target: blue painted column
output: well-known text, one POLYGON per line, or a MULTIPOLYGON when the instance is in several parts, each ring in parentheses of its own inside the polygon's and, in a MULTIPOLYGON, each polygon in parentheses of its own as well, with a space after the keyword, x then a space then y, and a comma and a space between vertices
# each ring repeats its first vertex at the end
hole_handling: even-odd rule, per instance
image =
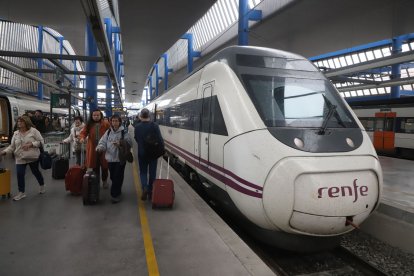
POLYGON ((238 32, 238 45, 248 45, 248 39, 249 25, 248 27, 249 20, 256 21, 258 21, 262 19, 262 11, 253 9, 249 11, 248 4, 248 0, 239 0, 239 11, 238 32))
POLYGON ((148 103, 148 87, 145 87, 144 89, 145 97, 145 102, 144 100, 142 104, 145 105, 149 104, 148 103))
MULTIPOLYGON (((38 53, 43 53, 43 26, 38 26, 38 53)), ((43 84, 39 82, 38 83, 37 96, 38 100, 42 101, 43 99, 43 84)), ((43 67, 43 59, 41 58, 37 59, 38 69, 42 69, 43 67)), ((43 75, 40 71, 38 74, 38 77, 42 78, 43 76, 43 75)))
POLYGON ((162 77, 159 77, 159 68, 158 64, 154 64, 153 66, 155 71, 155 81, 156 79, 155 86, 155 97, 158 97, 159 93, 159 80, 162 80, 162 77))
MULTIPOLYGON (((85 86, 86 90, 86 100, 87 100, 90 112, 97 109, 97 80, 96 76, 92 76, 88 75, 86 78, 86 82, 85 86)), ((96 44, 89 22, 86 27, 86 47, 85 51, 87 56, 97 56, 97 48, 96 44)), ((97 72, 97 63, 88 61, 86 63, 86 72, 97 72)))
POLYGON ((168 68, 168 55, 169 54, 165 53, 161 56, 164 58, 164 90, 167 91, 168 89, 168 74, 174 70, 168 68))
POLYGON ((193 50, 193 34, 191 33, 185 33, 181 38, 181 39, 185 39, 189 42, 187 43, 188 47, 188 54, 187 69, 188 73, 191 73, 193 69, 193 58, 195 57, 199 57, 201 56, 201 52, 193 50))
MULTIPOLYGON (((72 70, 76 73, 73 76, 73 87, 76 88, 77 88, 77 69, 76 60, 73 60, 73 66, 74 70, 72 70)), ((78 99, 74 97, 72 97, 71 101, 72 105, 78 105, 78 99)), ((77 92, 76 95, 78 95, 77 92)))
MULTIPOLYGON (((64 37, 58 37, 59 45, 60 49, 61 50, 59 51, 61 56, 63 53, 63 45, 64 37)), ((62 64, 62 60, 63 61, 61 57, 60 59, 60 63, 62 64)))
MULTIPOLYGON (((402 37, 396 37, 392 39, 392 54, 394 55, 402 52, 402 44, 403 40, 402 37)), ((401 64, 393 64, 391 68, 391 79, 397 79, 401 77, 401 64)), ((399 98, 400 96, 400 85, 396 85, 396 86, 391 87, 391 98, 399 98)))
MULTIPOLYGON (((106 89, 107 89, 106 93, 106 97, 105 101, 106 105, 105 104, 106 114, 108 117, 112 116, 112 94, 110 90, 112 89, 112 85, 111 80, 108 76, 106 79, 106 89)), ((106 18, 104 19, 106 30, 106 34, 110 48, 111 51, 113 47, 112 32, 112 23, 110 18, 106 18)))
POLYGON ((153 90, 152 81, 152 76, 148 76, 148 80, 149 84, 148 87, 149 85, 149 98, 151 101, 153 97, 152 96, 152 88, 153 90))

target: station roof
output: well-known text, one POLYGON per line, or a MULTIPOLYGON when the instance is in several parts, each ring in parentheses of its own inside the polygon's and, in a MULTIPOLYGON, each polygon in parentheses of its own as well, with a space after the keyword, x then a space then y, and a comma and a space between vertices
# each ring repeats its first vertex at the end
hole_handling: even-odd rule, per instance
MULTIPOLYGON (((310 57, 333 51, 414 32, 414 18, 410 14, 414 8, 414 1, 408 0, 351 0, 347 1, 337 0, 315 0, 311 1, 297 0, 265 0, 276 5, 288 4, 250 29, 249 44, 286 50, 310 57)), ((125 72, 125 86, 128 100, 141 101, 141 92, 147 79, 148 73, 160 55, 170 48, 216 1, 212 0, 197 1, 191 0, 164 1, 158 0, 146 1, 108 0, 106 2, 119 8, 118 12, 121 30, 125 72), (137 91, 136 95, 131 96, 132 91, 137 91)), ((78 55, 85 55, 85 31, 87 19, 85 15, 84 6, 96 1, 90 0, 69 1, 59 0, 30 1, 26 0, 0 0, 0 17, 5 20, 38 26, 39 25, 50 27, 62 34, 72 45, 78 55)), ((237 43, 234 38, 224 46, 237 43)), ((106 71, 102 65, 97 71, 106 71)), ((198 62, 204 61, 204 56, 198 62)))

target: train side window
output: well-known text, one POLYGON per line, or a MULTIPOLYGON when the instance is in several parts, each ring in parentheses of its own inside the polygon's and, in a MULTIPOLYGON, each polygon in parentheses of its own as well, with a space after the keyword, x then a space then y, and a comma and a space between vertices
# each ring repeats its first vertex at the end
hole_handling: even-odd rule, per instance
POLYGON ((202 107, 202 111, 201 128, 201 132, 209 133, 210 131, 210 114, 211 110, 210 109, 211 101, 211 97, 207 97, 209 98, 203 98, 202 107))
POLYGON ((374 129, 374 122, 375 122, 374 118, 370 117, 372 118, 367 117, 365 118, 360 118, 361 123, 364 127, 366 131, 373 131, 374 129))
POLYGON ((384 122, 384 131, 394 131, 394 118, 386 118, 384 122))
POLYGON ((401 120, 400 128, 401 126, 401 132, 406 133, 414 133, 414 118, 405 118, 401 120))
POLYGON ((211 105, 212 103, 211 109, 212 117, 211 128, 211 133, 220 135, 224 135, 226 136, 228 135, 226 127, 222 113, 217 96, 213 96, 212 98, 211 105))
POLYGON ((384 131, 384 118, 376 118, 375 125, 375 131, 384 131))

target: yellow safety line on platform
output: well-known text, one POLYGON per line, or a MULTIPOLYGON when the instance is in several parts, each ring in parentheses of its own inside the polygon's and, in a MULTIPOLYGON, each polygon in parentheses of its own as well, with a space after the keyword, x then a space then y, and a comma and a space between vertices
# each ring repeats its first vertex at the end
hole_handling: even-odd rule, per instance
POLYGON ((133 166, 133 170, 134 182, 138 199, 138 207, 140 218, 142 232, 144 243, 148 272, 150 276, 159 276, 158 266, 153 245, 152 240, 151 234, 148 222, 145 208, 144 201, 140 200, 141 192, 140 182, 138 174, 138 168, 136 163, 134 159, 133 166))

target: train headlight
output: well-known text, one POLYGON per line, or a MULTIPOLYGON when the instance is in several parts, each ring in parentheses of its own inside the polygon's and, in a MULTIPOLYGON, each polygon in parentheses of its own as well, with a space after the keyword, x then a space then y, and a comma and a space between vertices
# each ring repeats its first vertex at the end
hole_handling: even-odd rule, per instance
POLYGON ((303 140, 302 140, 299 138, 295 138, 294 141, 295 145, 299 148, 303 148, 304 147, 304 143, 303 140))
POLYGON ((355 147, 355 145, 352 139, 348 138, 346 138, 346 141, 349 146, 353 148, 355 147))

